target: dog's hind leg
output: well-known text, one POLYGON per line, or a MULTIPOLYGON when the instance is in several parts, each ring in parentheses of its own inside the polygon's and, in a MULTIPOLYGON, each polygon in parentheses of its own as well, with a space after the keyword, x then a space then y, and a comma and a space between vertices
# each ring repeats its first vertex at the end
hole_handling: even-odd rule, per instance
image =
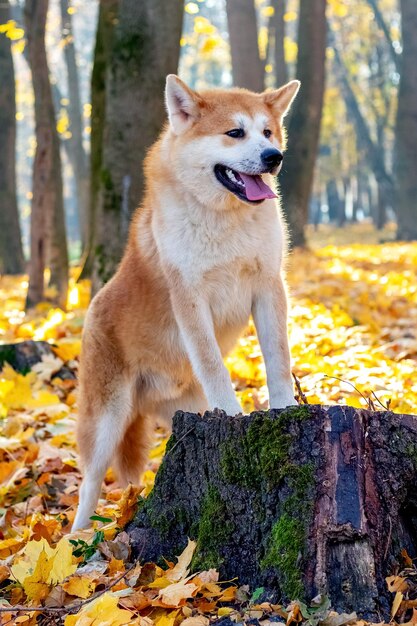
POLYGON ((129 427, 132 409, 131 392, 131 386, 125 382, 120 381, 119 385, 112 384, 113 390, 111 395, 94 407, 94 414, 84 415, 85 410, 88 406, 91 412, 91 404, 86 401, 80 405, 80 418, 78 422, 77 438, 83 469, 84 476, 80 490, 79 507, 74 521, 72 530, 87 527, 91 524, 89 517, 93 514, 99 498, 103 479, 110 464, 129 427))
POLYGON ((152 430, 150 420, 137 412, 134 416, 116 450, 113 462, 118 479, 123 487, 130 483, 138 484, 142 472, 146 463, 151 440, 152 430))

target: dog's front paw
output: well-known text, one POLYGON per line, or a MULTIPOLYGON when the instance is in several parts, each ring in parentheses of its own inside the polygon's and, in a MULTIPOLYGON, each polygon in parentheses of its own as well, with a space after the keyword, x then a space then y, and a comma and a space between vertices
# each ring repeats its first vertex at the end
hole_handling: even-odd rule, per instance
POLYGON ((270 409, 280 409, 284 408, 288 406, 294 406, 299 405, 295 399, 294 393, 292 389, 285 392, 270 398, 270 409))

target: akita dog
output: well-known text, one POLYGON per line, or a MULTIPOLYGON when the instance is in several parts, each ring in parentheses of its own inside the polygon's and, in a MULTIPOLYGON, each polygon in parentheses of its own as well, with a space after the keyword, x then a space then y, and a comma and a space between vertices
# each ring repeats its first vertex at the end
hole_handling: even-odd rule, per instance
POLYGON ((73 529, 87 526, 97 504, 104 475, 111 463, 123 483, 137 482, 147 457, 148 443, 155 421, 170 420, 177 409, 199 413, 218 407, 233 416, 242 412, 222 358, 230 351, 253 315, 266 368, 270 407, 277 408, 295 404, 287 334, 287 296, 281 269, 286 248, 285 231, 273 187, 273 178, 282 166, 285 137, 282 122, 300 86, 295 80, 278 89, 258 94, 242 89, 193 91, 174 75, 167 76, 166 99, 169 122, 145 159, 147 185, 143 203, 132 220, 128 245, 117 273, 93 299, 85 322, 80 372, 79 415, 77 437, 84 475, 80 493, 80 502, 73 529))

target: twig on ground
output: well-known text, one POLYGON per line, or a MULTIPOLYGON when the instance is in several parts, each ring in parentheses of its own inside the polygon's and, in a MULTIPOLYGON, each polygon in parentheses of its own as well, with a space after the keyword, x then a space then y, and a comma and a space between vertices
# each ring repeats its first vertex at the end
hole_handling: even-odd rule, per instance
POLYGON ((302 390, 300 382, 296 375, 293 373, 292 373, 298 393, 299 400, 300 399, 301 399, 303 404, 309 404, 307 398, 302 390))
POLYGON ((381 400, 377 397, 374 391, 372 389, 371 393, 375 398, 375 399, 378 403, 383 409, 388 411, 391 403, 391 399, 388 400, 386 405, 383 404, 381 400))
POLYGON ((376 409, 375 405, 371 397, 366 397, 354 384, 349 381, 347 381, 337 376, 332 376, 325 374, 324 377, 327 378, 339 380, 339 381, 351 386, 359 395, 363 398, 367 405, 369 410, 375 411, 376 409))
POLYGON ((6 607, 0 607, 0 613, 9 612, 27 612, 54 613, 72 614, 84 606, 112 589, 117 583, 121 581, 134 566, 133 564, 113 581, 103 589, 95 593, 91 597, 76 603, 61 607, 47 607, 45 606, 29 607, 22 605, 18 605, 6 607))

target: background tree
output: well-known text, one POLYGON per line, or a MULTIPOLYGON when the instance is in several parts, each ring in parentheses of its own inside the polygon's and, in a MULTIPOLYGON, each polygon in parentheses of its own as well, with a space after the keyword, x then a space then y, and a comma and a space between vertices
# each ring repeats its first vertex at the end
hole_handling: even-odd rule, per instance
POLYGON ((285 58, 285 49, 284 45, 285 31, 285 23, 284 18, 286 7, 286 0, 274 0, 272 3, 274 10, 273 16, 271 18, 271 26, 269 36, 273 38, 274 56, 274 66, 276 86, 280 86, 288 82, 288 70, 285 58))
POLYGON ((25 19, 29 66, 31 70, 35 100, 36 150, 33 171, 33 190, 31 220, 29 277, 29 286, 27 298, 27 307, 33 306, 44 298, 44 272, 46 260, 50 266, 51 273, 49 285, 56 290, 56 301, 61 307, 65 307, 68 283, 68 259, 63 201, 60 151, 45 46, 45 27, 48 9, 48 0, 26 0, 24 15, 25 19))
POLYGON ((69 12, 70 4, 69 0, 60 0, 61 22, 67 75, 70 125, 69 130, 71 135, 68 141, 68 150, 74 175, 76 192, 77 205, 81 239, 81 248, 84 252, 88 241, 89 217, 88 207, 89 203, 89 165, 87 155, 83 143, 83 133, 82 112, 79 80, 71 12, 69 12))
POLYGON ((242 87, 258 92, 262 91, 264 87, 264 74, 263 65, 259 54, 257 20, 254 0, 226 0, 227 17, 232 63, 233 82, 235 86, 242 87))
MULTIPOLYGON (((120 0, 100 0, 91 83, 91 101, 92 107, 91 130, 90 169, 90 191, 88 211, 88 242, 80 278, 91 277, 94 263, 96 235, 96 217, 98 212, 99 196, 101 181, 101 169, 103 158, 103 137, 106 109, 106 74, 110 59, 115 24, 117 19, 120 0)), ((98 275, 95 279, 99 282, 98 275)))
POLYGON ((398 53, 398 49, 395 48, 394 43, 391 36, 389 27, 385 19, 382 11, 379 4, 379 0, 368 0, 368 3, 372 9, 377 23, 379 27, 382 31, 386 40, 392 60, 394 64, 397 71, 400 72, 401 68, 400 56, 398 53))
POLYGON ((417 38, 417 2, 413 0, 401 0, 403 51, 401 61, 401 75, 398 98, 398 106, 396 128, 395 168, 397 181, 396 206, 398 221, 397 240, 417 240, 417 178, 416 174, 417 158, 417 38))
MULTIPOLYGON (((24 263, 16 193, 16 177, 15 173, 16 129, 15 78, 11 47, 11 41, 6 32, 0 32, 0 144, 1 148, 0 153, 0 273, 16 274, 24 271, 24 263)), ((0 3, 0 24, 6 24, 10 19, 10 12, 9 1, 0 3)))
POLYGON ((311 193, 319 140, 325 80, 326 20, 326 0, 301 0, 298 29, 298 55, 296 76, 301 82, 301 91, 294 103, 288 129, 290 139, 289 146, 280 180, 284 210, 289 226, 292 246, 304 246, 306 241, 304 229, 307 222, 309 201, 311 193))
POLYGON ((385 221, 384 216, 385 211, 384 198, 392 200, 394 193, 394 184, 392 178, 388 172, 385 163, 383 128, 379 128, 378 139, 380 140, 374 141, 371 135, 368 123, 362 112, 354 91, 350 83, 348 70, 344 65, 339 52, 335 47, 335 63, 343 93, 347 110, 354 123, 355 127, 358 145, 363 149, 377 181, 379 198, 378 207, 378 214, 376 217, 376 223, 378 227, 382 227, 385 221))
MULTIPOLYGON (((94 265, 93 279, 95 289, 112 275, 121 257, 126 239, 130 217, 140 201, 144 184, 142 165, 146 151, 158 136, 166 116, 163 97, 166 74, 177 71, 183 13, 183 0, 174 0, 167 3, 163 0, 121 0, 114 8, 118 8, 111 45, 105 64, 105 104, 100 101, 99 112, 95 107, 97 100, 94 90, 101 85, 102 68, 94 70, 96 78, 93 82, 93 110, 99 143, 99 136, 105 137, 103 144, 93 146, 93 195, 98 202, 95 208, 94 265), (104 119, 98 119, 97 115, 104 115, 104 119), (95 186, 99 180, 98 191, 95 186)), ((97 56, 97 47, 95 63, 102 63, 103 56, 97 56)), ((97 36, 103 41, 100 31, 97 36)))
POLYGON ((339 224, 345 222, 339 220, 336 215, 344 216, 348 220, 371 218, 376 228, 381 228, 387 220, 395 217, 394 189, 396 181, 392 168, 396 109, 399 75, 397 69, 401 49, 399 22, 400 15, 396 0, 369 0, 365 3, 355 3, 352 10, 341 0, 329 0, 327 10, 331 31, 330 44, 328 48, 328 61, 325 100, 316 179, 329 190, 325 201, 319 203, 323 218, 339 224), (335 189, 340 200, 338 213, 335 189), (373 8, 379 9, 378 15, 373 8))

